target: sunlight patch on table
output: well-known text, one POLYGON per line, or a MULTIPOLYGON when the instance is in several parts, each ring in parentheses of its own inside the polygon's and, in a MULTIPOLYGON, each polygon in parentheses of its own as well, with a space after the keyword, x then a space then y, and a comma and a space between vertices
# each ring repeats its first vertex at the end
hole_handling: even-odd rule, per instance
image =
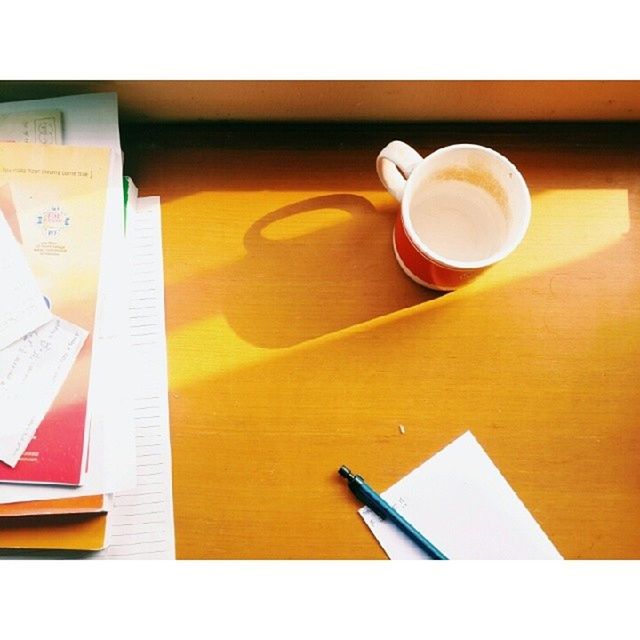
MULTIPOLYGON (((322 349, 324 345, 363 332, 374 332, 382 327, 438 307, 454 305, 463 300, 500 286, 508 285, 543 272, 551 272, 558 267, 586 259, 618 242, 629 230, 628 194, 626 190, 614 189, 585 189, 581 190, 548 190, 534 194, 531 226, 523 243, 512 255, 480 276, 475 282, 450 294, 358 323, 283 348, 259 347, 244 339, 236 332, 222 312, 171 330, 168 336, 168 346, 170 361, 170 382, 173 388, 183 387, 223 374, 309 349, 322 349)), ((288 234, 300 231, 299 224, 312 225, 314 215, 304 214, 291 226, 280 229, 278 233, 288 234)), ((216 247, 225 245, 219 242, 216 247)))
POLYGON ((181 388, 219 374, 266 360, 274 351, 256 347, 240 339, 226 321, 223 315, 219 314, 195 322, 170 332, 167 337, 167 345, 169 357, 169 380, 171 388, 181 388))
POLYGON ((563 189, 559 190, 547 190, 533 195, 531 224, 522 244, 502 262, 490 268, 469 286, 456 293, 476 294, 485 289, 505 284, 587 258, 618 242, 629 231, 630 223, 627 189, 563 189))

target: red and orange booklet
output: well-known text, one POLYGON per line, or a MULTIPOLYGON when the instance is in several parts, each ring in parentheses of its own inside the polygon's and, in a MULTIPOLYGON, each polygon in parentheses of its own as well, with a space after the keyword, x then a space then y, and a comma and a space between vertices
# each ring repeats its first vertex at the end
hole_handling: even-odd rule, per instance
POLYGON ((0 519, 6 517, 31 516, 39 516, 56 515, 70 513, 95 513, 108 511, 109 505, 109 501, 106 495, 94 495, 92 496, 84 496, 46 500, 23 501, 14 503, 0 504, 0 519))
POLYGON ((0 504, 0 548, 9 549, 41 549, 98 550, 106 547, 106 532, 107 512, 110 505, 108 496, 94 495, 90 496, 0 504))
POLYGON ((74 550, 93 551, 105 548, 106 544, 106 535, 107 513, 76 513, 45 516, 22 516, 7 518, 0 518, 0 549, 25 549, 74 550))
POLYGON ((98 285, 103 224, 106 202, 110 154, 107 148, 99 148, 13 143, 0 143, 0 215, 4 215, 22 247, 28 263, 53 314, 86 330, 89 334, 60 390, 26 449, 14 468, 0 462, 0 482, 81 485, 83 465, 88 449, 87 434, 91 408, 88 404, 92 349, 98 285))

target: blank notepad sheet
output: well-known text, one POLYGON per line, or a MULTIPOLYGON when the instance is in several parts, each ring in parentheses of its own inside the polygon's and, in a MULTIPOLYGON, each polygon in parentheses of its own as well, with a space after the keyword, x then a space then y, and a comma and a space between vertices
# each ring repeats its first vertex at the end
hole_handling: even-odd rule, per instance
MULTIPOLYGON (((471 433, 467 432, 461 436, 383 493, 382 497, 450 559, 558 559, 562 558, 550 540, 471 433)), ((429 559, 428 555, 415 545, 393 525, 382 520, 366 506, 359 512, 390 559, 429 559)))
POLYGON ((166 343, 160 200, 156 197, 138 198, 137 209, 127 221, 127 242, 130 252, 131 276, 129 314, 130 339, 130 365, 132 372, 132 396, 136 449, 137 486, 134 490, 115 494, 109 514, 107 538, 109 545, 100 555, 107 558, 175 558, 175 546, 172 499, 172 476, 168 402, 166 343))

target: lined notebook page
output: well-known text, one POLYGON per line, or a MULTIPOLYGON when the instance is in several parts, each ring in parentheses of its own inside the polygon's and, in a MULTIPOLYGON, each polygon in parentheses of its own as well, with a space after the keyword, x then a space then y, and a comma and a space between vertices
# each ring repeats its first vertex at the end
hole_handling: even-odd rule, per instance
POLYGON ((167 369, 160 200, 157 196, 137 199, 137 210, 127 221, 127 243, 130 251, 131 279, 129 314, 129 324, 131 341, 129 365, 133 371, 132 381, 133 417, 135 433, 137 485, 134 490, 115 494, 109 514, 107 540, 109 546, 98 556, 110 559, 175 558, 175 543, 173 517, 170 431, 169 426, 167 369))

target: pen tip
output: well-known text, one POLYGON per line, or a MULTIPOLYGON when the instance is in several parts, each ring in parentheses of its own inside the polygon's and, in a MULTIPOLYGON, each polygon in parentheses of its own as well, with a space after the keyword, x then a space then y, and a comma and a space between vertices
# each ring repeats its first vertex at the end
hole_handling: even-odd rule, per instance
POLYGON ((343 477, 344 478, 350 478, 352 475, 350 471, 347 467, 343 465, 343 466, 340 467, 339 471, 339 475, 343 477))

